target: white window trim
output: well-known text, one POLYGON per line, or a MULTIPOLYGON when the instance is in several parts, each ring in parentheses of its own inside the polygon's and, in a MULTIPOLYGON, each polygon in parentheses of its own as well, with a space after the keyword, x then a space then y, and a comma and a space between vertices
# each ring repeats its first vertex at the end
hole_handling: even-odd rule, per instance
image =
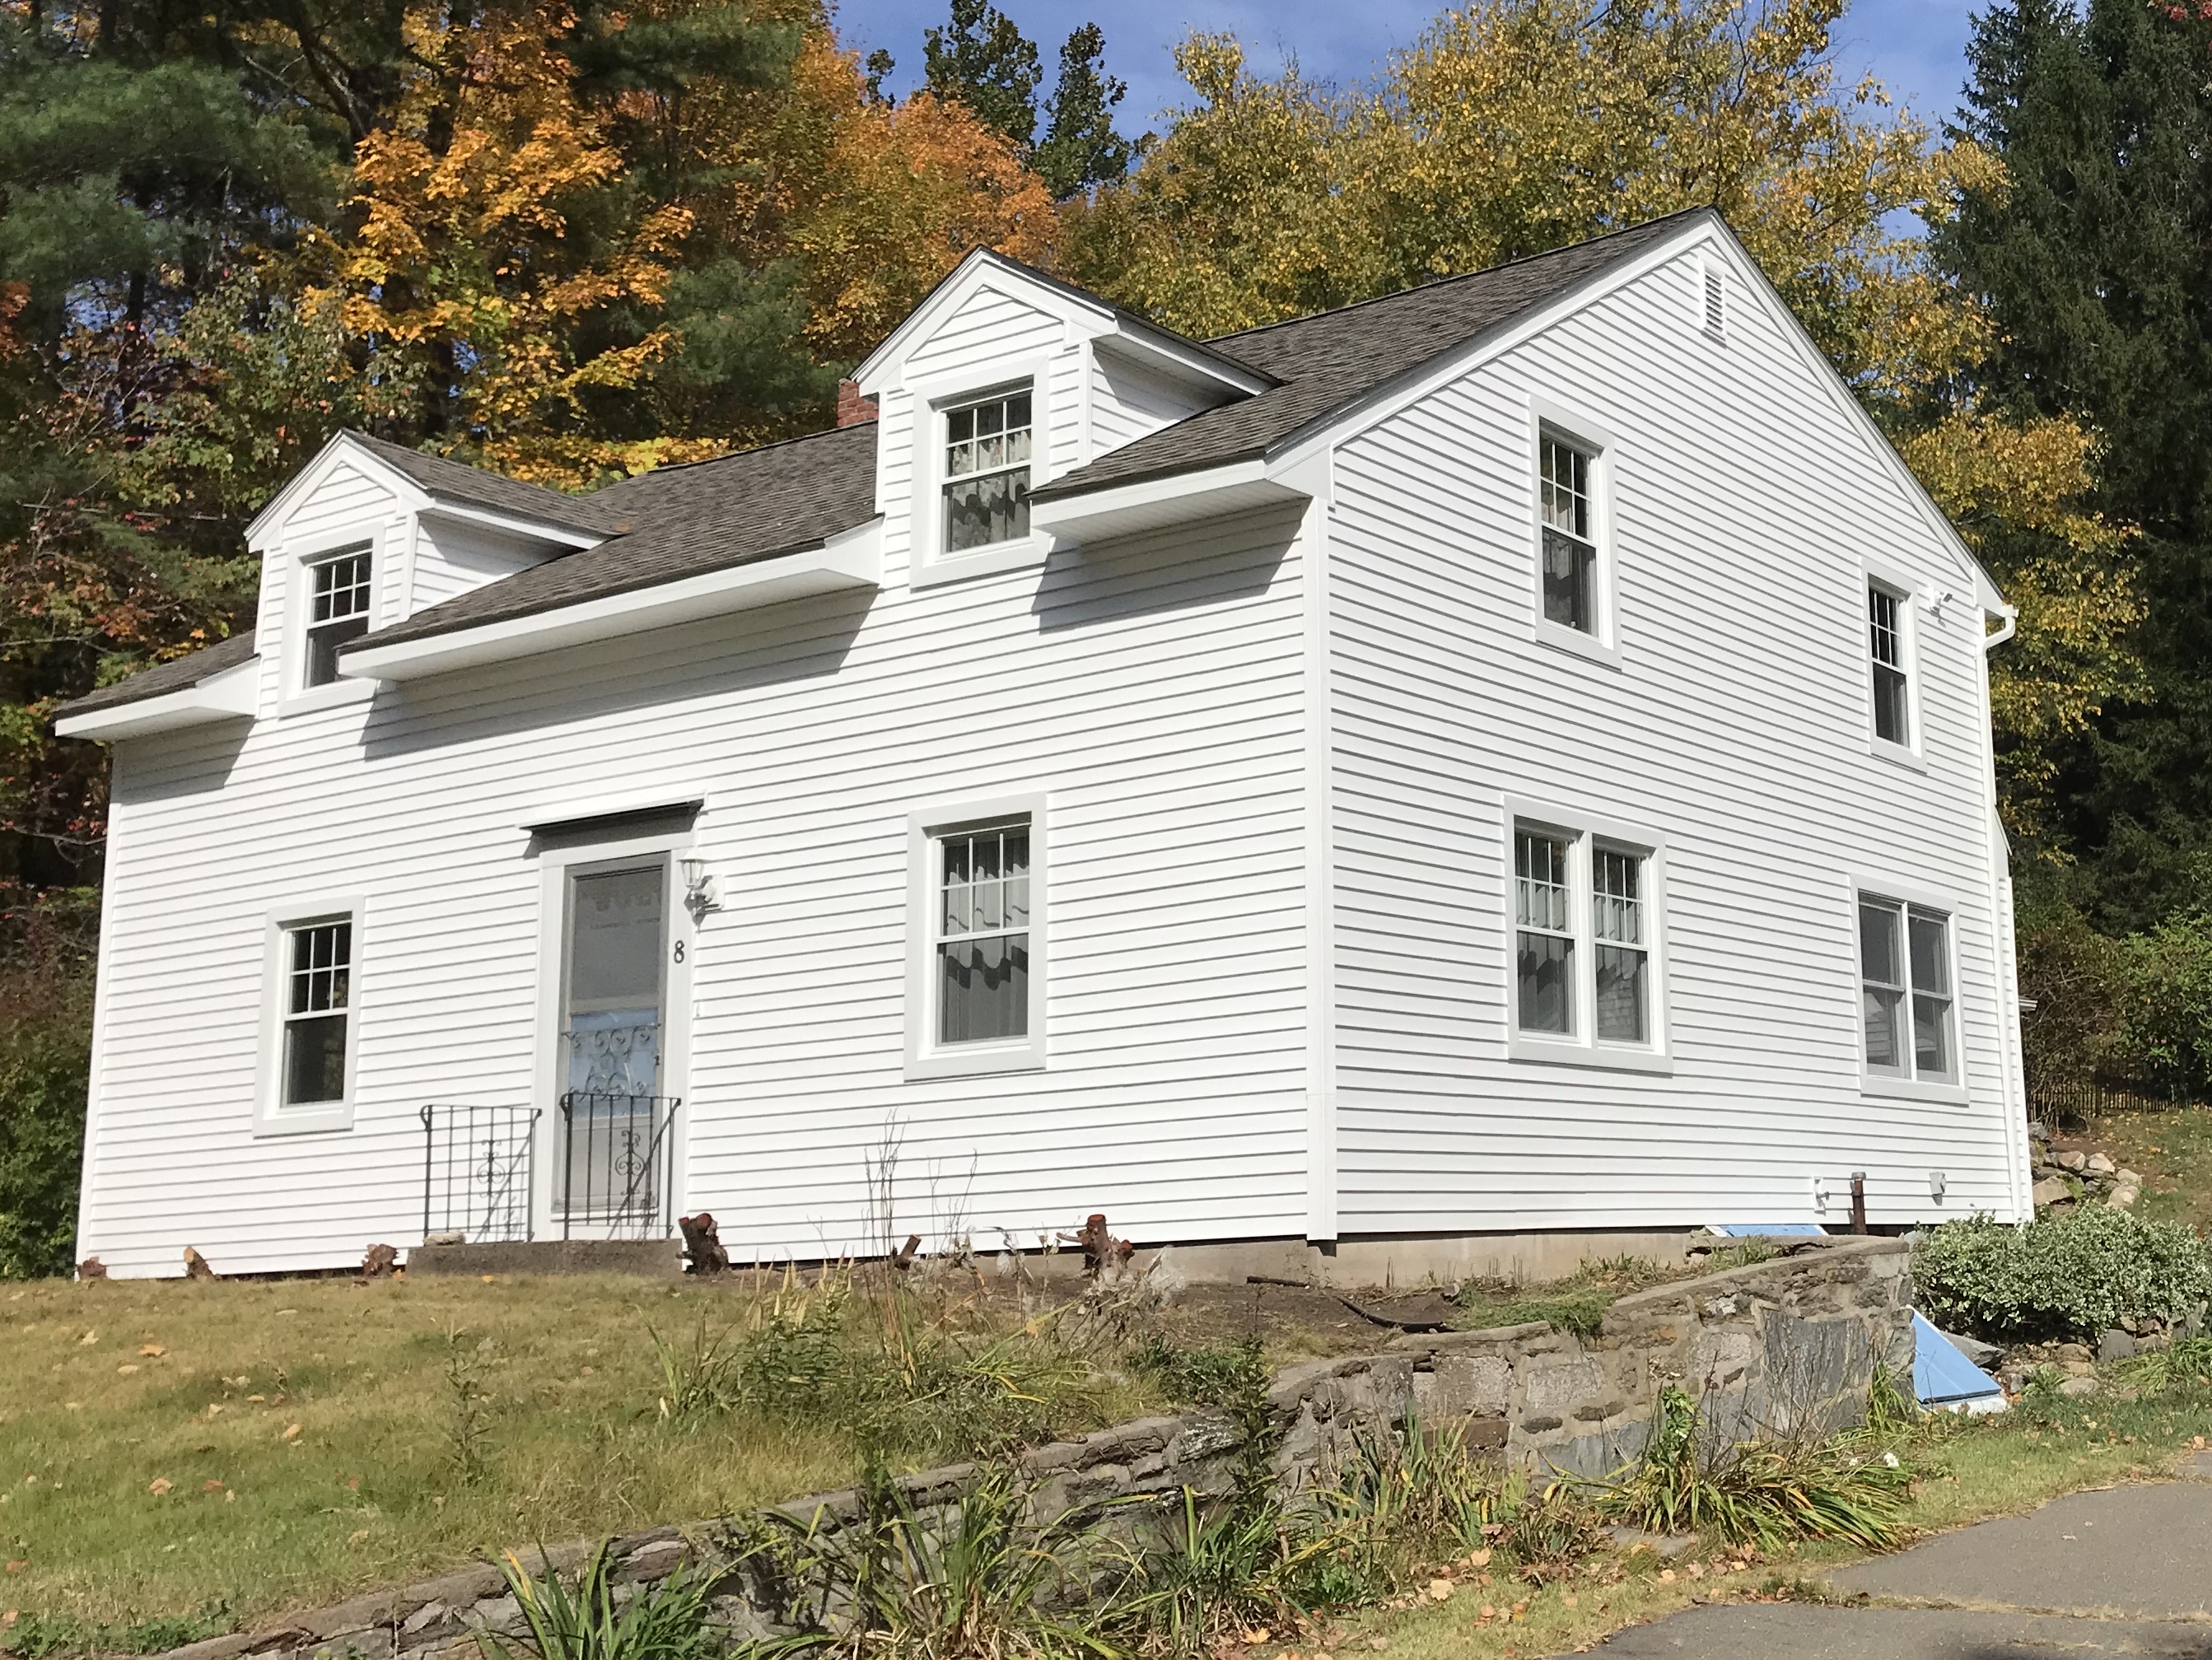
POLYGON ((1044 1070, 1048 1055, 1046 1025, 1050 909, 1049 879, 1049 798, 1041 791, 931 803, 910 815, 908 826, 908 901, 906 939, 907 979, 904 1073, 908 1081, 962 1078, 1044 1070), (934 933, 932 924, 937 902, 937 836, 960 826, 1027 818, 1030 829, 1028 1031, 1023 1038, 942 1046, 937 1041, 934 933))
POLYGON ((252 1132, 255 1138, 350 1131, 355 1121, 358 1091, 358 1055, 364 1000, 362 970, 366 957, 365 901, 358 896, 331 896, 271 909, 265 914, 263 1000, 252 1132), (344 1097, 340 1103, 289 1108, 283 1104, 284 1047, 289 964, 286 948, 291 931, 313 925, 343 921, 351 924, 351 958, 349 969, 344 1097))
POLYGON ((1516 1061, 1668 1074, 1673 1071, 1667 916, 1666 845, 1651 830, 1600 816, 1564 810, 1556 804, 1507 797, 1503 802, 1502 841, 1504 958, 1504 1025, 1508 1058, 1516 1061), (1516 956, 1515 836, 1523 824, 1553 831, 1570 839, 1571 915, 1576 960, 1573 1033, 1564 1037, 1523 1033, 1518 1028, 1516 956), (1595 971, 1591 907, 1591 850, 1598 842, 1643 854, 1650 959, 1651 1043, 1646 1047, 1596 1040, 1591 1016, 1595 971))
POLYGON ((931 376, 906 382, 909 410, 912 491, 910 499, 908 587, 917 588, 1042 566, 1051 548, 1051 536, 1033 527, 1027 536, 957 553, 945 551, 942 518, 943 488, 948 481, 945 467, 945 419, 949 410, 1029 387, 1032 404, 1031 492, 1050 482, 1049 359, 1036 359, 1011 366, 1000 375, 931 376))
POLYGON ((1898 569, 1872 561, 1863 561, 1857 594, 1856 636, 1865 735, 1869 753, 1880 759, 1916 771, 1926 771, 1922 687, 1921 617, 1923 585, 1898 569), (1906 680, 1906 708, 1910 742, 1901 745, 1876 736, 1868 600, 1869 590, 1879 587, 1898 600, 1900 643, 1906 680))
POLYGON ((1534 392, 1528 398, 1529 619, 1534 640, 1617 669, 1622 666, 1619 644, 1613 496, 1620 446, 1602 425, 1586 415, 1534 392), (1547 435, 1584 452, 1589 459, 1595 632, 1589 635, 1553 622, 1543 612, 1544 524, 1542 505, 1542 443, 1547 435))
POLYGON ((386 594, 391 575, 388 550, 400 544, 392 526, 383 525, 365 531, 360 526, 307 542, 285 544, 278 556, 283 561, 283 648, 280 654, 278 717, 283 718, 365 702, 375 695, 375 682, 340 673, 334 681, 311 687, 306 682, 307 632, 313 605, 312 568, 349 550, 366 550, 371 556, 370 630, 380 627, 387 611, 386 594))
MULTIPOLYGON (((1965 987, 1960 975, 1960 905, 1955 897, 1909 880, 1898 880, 1877 873, 1861 873, 1850 875, 1847 909, 1852 1043, 1863 1095, 1908 1099, 1963 1106, 1971 1104, 1964 1028, 1965 987), (1863 1017, 1863 974, 1859 932, 1859 906, 1863 898, 1884 900, 1942 913, 1946 919, 1946 941, 1952 990, 1952 1037, 1958 1075, 1954 1082, 1938 1082, 1872 1071, 1867 1065, 1863 1017)), ((1908 1021, 1906 1037, 1910 1042, 1908 958, 1908 1021)))

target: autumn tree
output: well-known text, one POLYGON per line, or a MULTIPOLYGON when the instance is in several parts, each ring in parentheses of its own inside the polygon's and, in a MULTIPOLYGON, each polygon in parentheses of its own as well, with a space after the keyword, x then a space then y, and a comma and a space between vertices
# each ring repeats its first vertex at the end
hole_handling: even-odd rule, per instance
POLYGON ((1196 97, 1123 185, 1070 210, 1063 263, 1076 279, 1197 336, 1254 326, 1551 248, 1691 206, 1717 208, 1869 410, 1911 453, 2021 609, 2021 641, 1994 660, 2008 822, 2027 837, 2047 827, 2059 746, 2142 684, 2132 633, 2142 615, 2124 534, 2090 498, 2098 450, 2089 434, 2058 413, 2023 425, 1980 395, 1976 375, 1996 337, 1984 312, 1932 261, 1921 225, 1947 223, 1965 192, 2002 188, 1998 168, 1972 142, 1945 143, 1869 84, 1838 85, 1828 47, 1844 0, 1656 0, 1627 8, 1604 0, 1492 0, 1443 15, 1369 88, 1339 91, 1286 71, 1256 76, 1233 39, 1198 34, 1182 45, 1176 61, 1196 97))

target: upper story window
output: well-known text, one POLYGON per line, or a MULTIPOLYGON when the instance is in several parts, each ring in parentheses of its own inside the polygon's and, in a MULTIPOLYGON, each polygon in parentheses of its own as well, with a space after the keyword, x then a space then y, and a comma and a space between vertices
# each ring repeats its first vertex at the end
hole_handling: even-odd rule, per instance
POLYGON ((1517 822, 1514 824, 1515 1032, 1550 1049, 1574 1044, 1588 1050, 1585 1059, 1601 1059, 1607 1049, 1658 1052, 1658 1002, 1654 964, 1656 945, 1653 853, 1598 834, 1517 822))
POLYGON ((314 923, 286 929, 281 1104, 285 1106, 337 1104, 346 1099, 346 1065, 353 927, 349 919, 314 923))
POLYGON ((349 550, 307 567, 310 592, 303 683, 308 688, 330 684, 337 678, 338 648, 368 631, 372 593, 372 553, 368 548, 349 550))
POLYGON ((1028 536, 1032 436, 1032 393, 1024 389, 953 408, 946 412, 945 482, 944 485, 944 548, 949 553, 1014 540, 1028 536))
POLYGON ((1863 894, 1858 901, 1865 1064, 1869 1073, 1936 1083, 1952 1083, 1958 1080, 1949 917, 1942 910, 1863 894))
POLYGON ((1912 743, 1907 638, 1905 633, 1909 603, 1904 595, 1878 582, 1870 582, 1867 588, 1869 647, 1875 735, 1881 740, 1910 748, 1912 743))
POLYGON ((1542 523, 1541 611, 1547 621, 1586 634, 1597 633, 1597 550, 1592 487, 1593 454, 1547 429, 1540 439, 1540 489, 1542 523))
POLYGON ((949 1045, 1024 1037, 1030 1029, 1030 823, 1024 821, 941 833, 936 839, 940 855, 935 949, 938 1010, 936 1043, 949 1045))

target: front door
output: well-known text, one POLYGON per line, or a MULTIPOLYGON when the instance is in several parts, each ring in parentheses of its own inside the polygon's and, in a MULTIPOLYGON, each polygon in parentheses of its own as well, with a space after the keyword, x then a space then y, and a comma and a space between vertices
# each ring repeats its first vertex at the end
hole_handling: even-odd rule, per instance
POLYGON ((568 877, 567 940, 560 1056, 563 1140, 562 1207, 569 1223, 591 1219, 629 1232, 659 1217, 668 1165, 666 1107, 659 1085, 663 1054, 666 862, 657 859, 639 865, 575 872, 568 877))

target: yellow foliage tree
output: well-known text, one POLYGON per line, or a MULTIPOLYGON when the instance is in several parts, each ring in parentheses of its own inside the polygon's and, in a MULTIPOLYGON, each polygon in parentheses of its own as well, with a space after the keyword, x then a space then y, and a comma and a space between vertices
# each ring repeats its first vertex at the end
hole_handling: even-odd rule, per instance
POLYGON ((607 118, 580 104, 562 45, 575 18, 559 0, 485 10, 465 26, 427 8, 408 14, 409 70, 392 119, 359 145, 355 168, 359 228, 337 250, 345 329, 368 349, 373 408, 416 411, 431 439, 516 477, 565 486, 716 451, 713 441, 610 442, 592 434, 583 401, 586 392, 635 389, 671 344, 662 330, 594 342, 586 325, 618 306, 649 310, 663 301, 692 216, 679 204, 629 204, 617 187, 629 165, 609 136, 607 118))
POLYGON ((1486 0, 1443 15, 1366 90, 1334 92, 1299 76, 1255 76, 1234 39, 1194 34, 1178 50, 1177 64, 1196 95, 1126 184, 1069 211, 1063 264, 1075 279, 1201 337, 1258 325, 1548 249, 1692 206, 1717 209, 1830 359, 1893 435, 2021 609, 2020 641, 1992 660, 2008 823, 2031 836, 2039 825, 2058 742, 2081 731, 2106 702, 2140 694, 2145 684, 2130 636, 2141 615, 2123 532, 2080 511, 2096 450, 2092 435, 2063 421, 2008 425, 1958 392, 1991 344, 1986 319, 1929 261, 1925 237, 1902 226, 1946 222, 1961 189, 1997 186, 1994 162, 1969 143, 1944 143, 1869 82, 1838 86, 1829 38, 1847 0, 1486 0))

